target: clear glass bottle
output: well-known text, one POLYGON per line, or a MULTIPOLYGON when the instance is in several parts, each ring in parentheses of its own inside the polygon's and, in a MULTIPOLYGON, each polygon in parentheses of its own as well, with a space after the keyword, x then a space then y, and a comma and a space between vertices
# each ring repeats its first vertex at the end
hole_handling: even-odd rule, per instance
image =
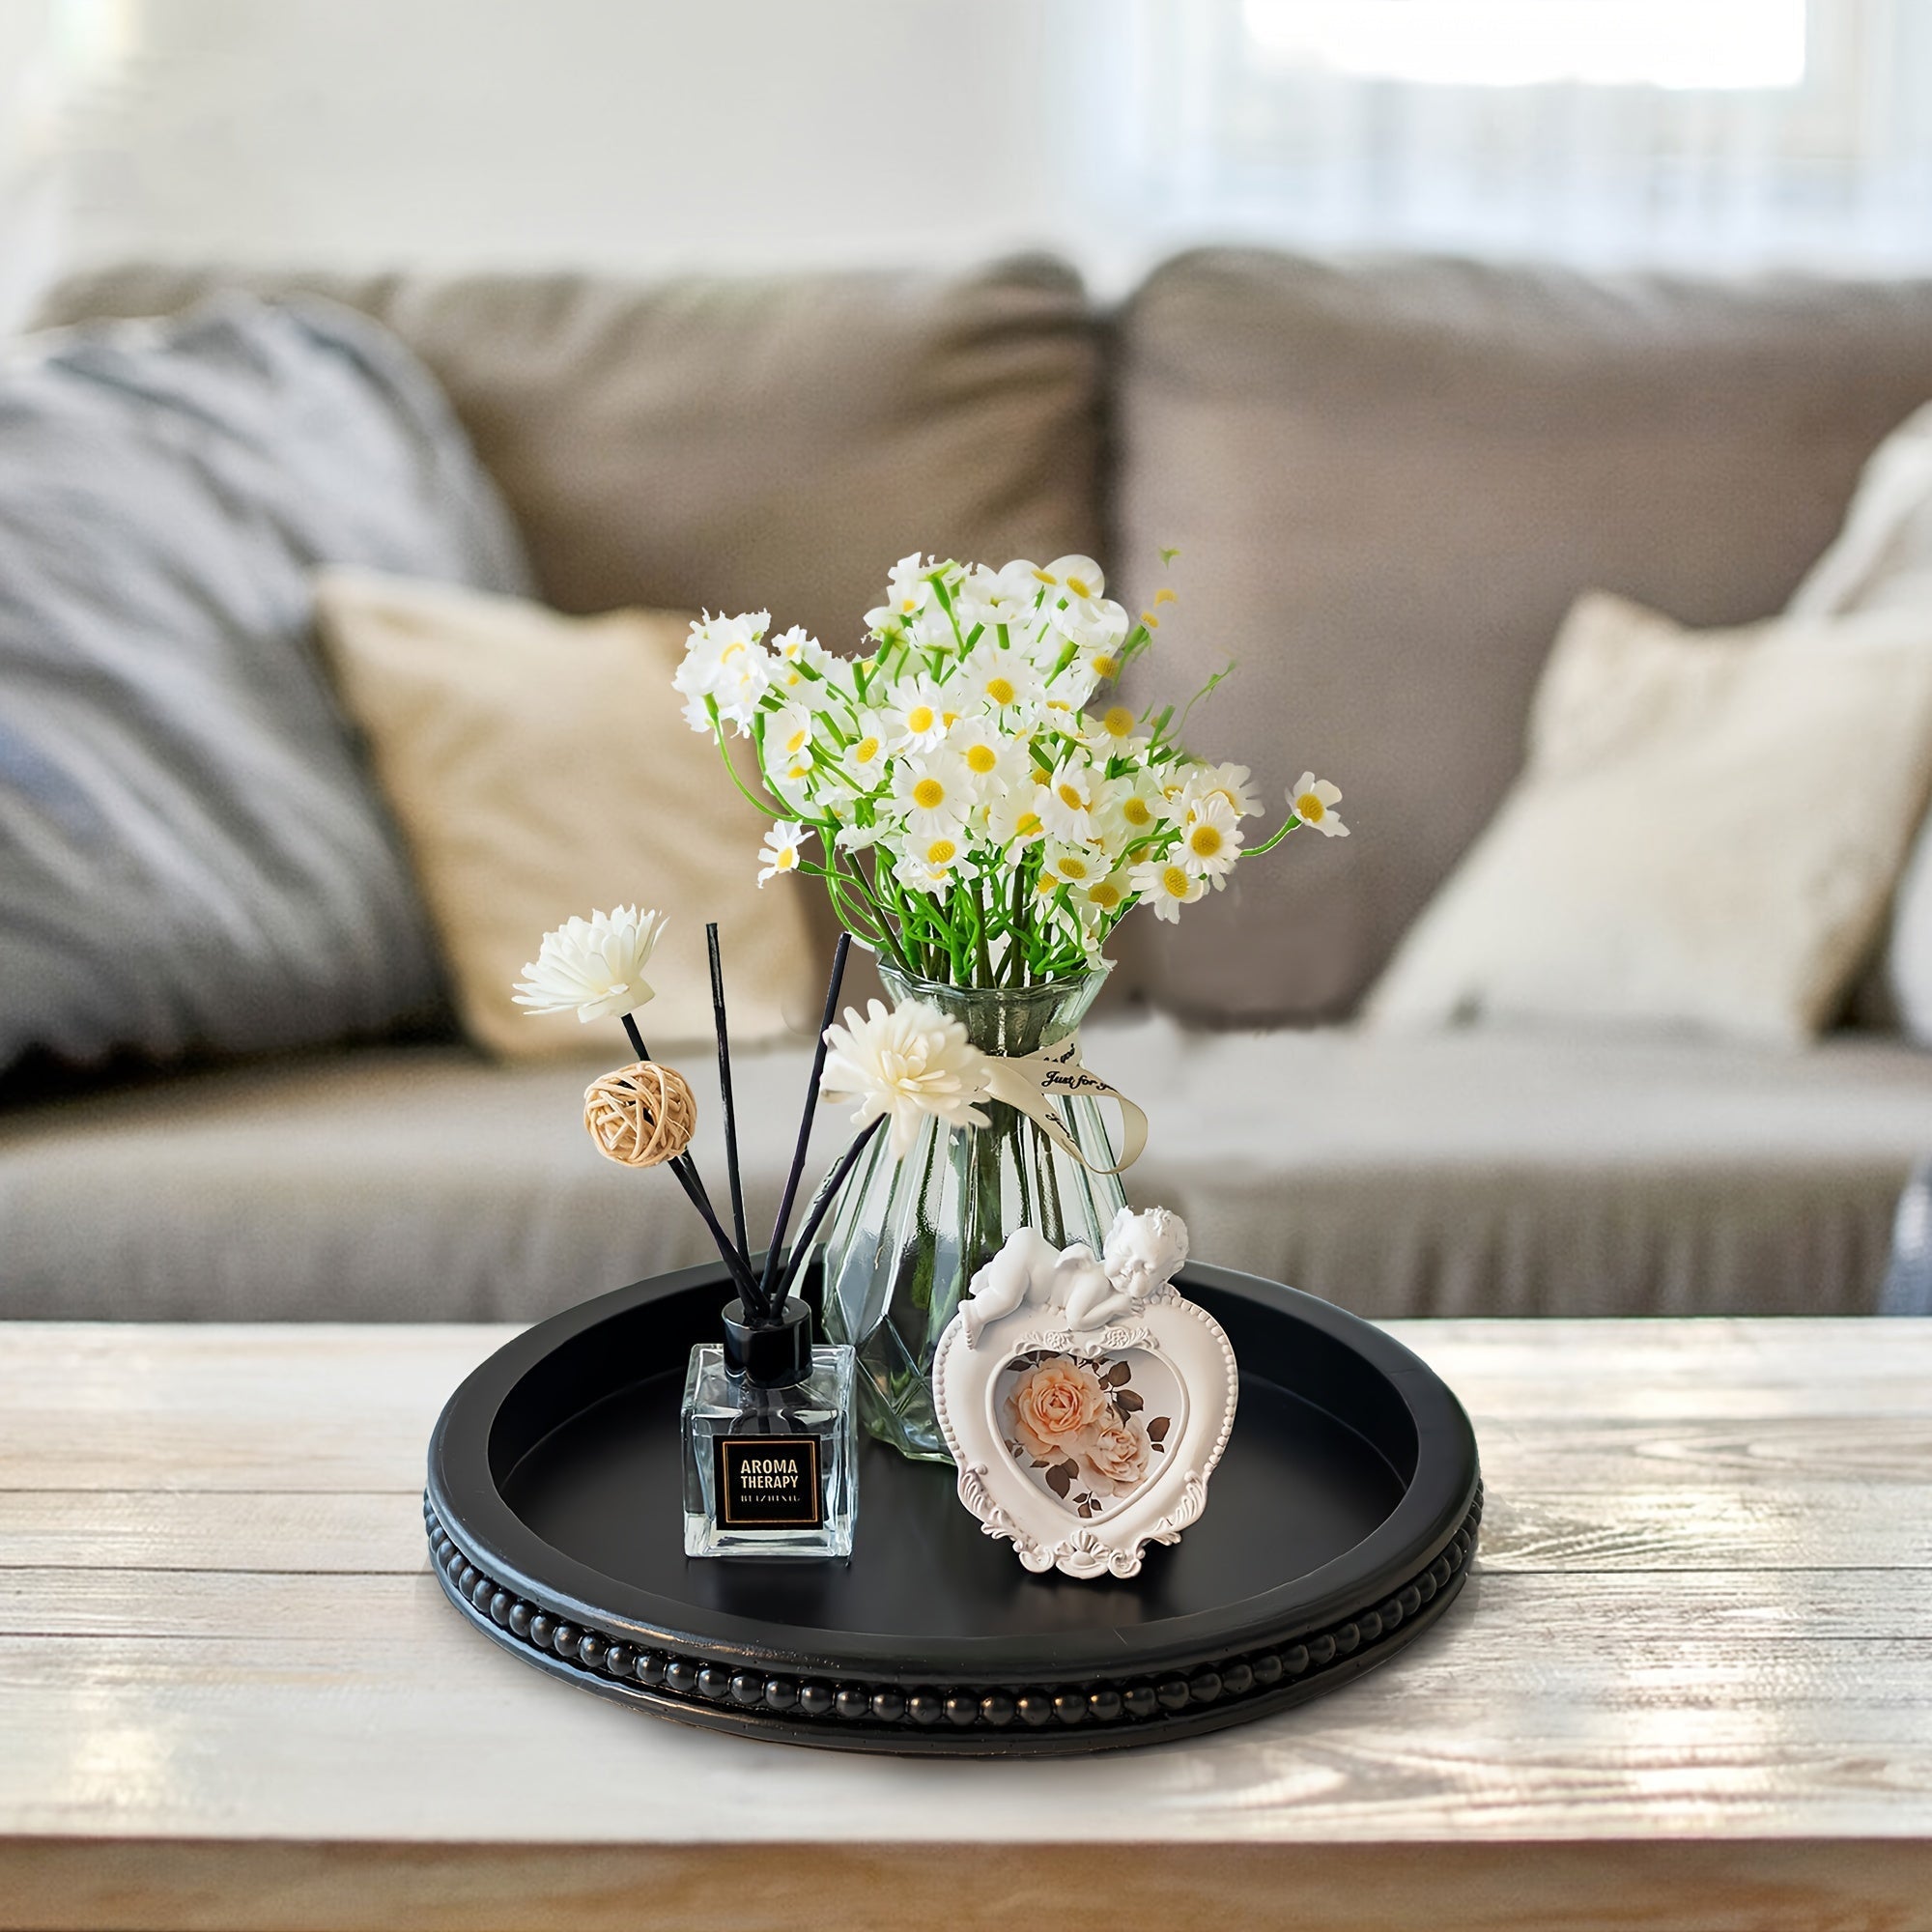
POLYGON ((735 1299, 724 1311, 724 1340, 692 1349, 682 1409, 686 1553, 690 1557, 850 1557, 857 1508, 857 1451, 854 1350, 846 1345, 812 1345, 810 1310, 794 1296, 776 1324, 752 1325, 735 1299))
MULTIPOLYGON (((1103 1172, 1116 1158, 1099 1102, 1086 1095, 1057 1101, 1065 1129, 1093 1166, 1065 1153, 1029 1118, 1004 1102, 984 1102, 989 1126, 950 1131, 925 1119, 905 1159, 893 1159, 886 1135, 878 1135, 843 1185, 833 1212, 823 1265, 826 1332, 858 1350, 860 1416, 869 1434, 912 1459, 950 1462, 933 1407, 930 1376, 936 1345, 973 1276, 1019 1225, 1033 1226, 1056 1248, 1083 1240, 1097 1252, 1125 1196, 1119 1176, 1103 1172)), ((1024 987, 965 988, 912 978, 880 961, 878 973, 896 1004, 919 999, 960 1020, 973 1043, 988 1054, 1018 1058, 1064 1039, 1078 1028, 1111 968, 1105 963, 1086 974, 1024 987)))

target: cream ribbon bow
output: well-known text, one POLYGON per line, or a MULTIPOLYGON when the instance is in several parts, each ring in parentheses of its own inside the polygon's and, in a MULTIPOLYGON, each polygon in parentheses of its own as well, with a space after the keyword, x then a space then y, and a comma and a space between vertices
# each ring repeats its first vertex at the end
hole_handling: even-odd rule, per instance
POLYGON ((1117 1175, 1135 1163, 1145 1150, 1149 1122, 1141 1107, 1083 1066, 1077 1032, 1064 1039, 1018 1058, 989 1057, 986 1096, 1011 1106, 1035 1122, 1055 1145, 1096 1174, 1117 1175), (1065 1129, 1047 1097, 1055 1093, 1116 1100, 1122 1111, 1123 1155, 1114 1167, 1100 1166, 1090 1159, 1065 1129))

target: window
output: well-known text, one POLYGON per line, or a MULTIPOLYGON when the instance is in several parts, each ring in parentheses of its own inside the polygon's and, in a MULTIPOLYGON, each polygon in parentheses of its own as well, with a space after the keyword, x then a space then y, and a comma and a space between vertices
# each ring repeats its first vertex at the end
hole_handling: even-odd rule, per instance
POLYGON ((1111 160, 1118 207, 1137 198, 1149 247, 1206 231, 1317 246, 1432 247, 1616 262, 1892 267, 1932 263, 1932 0, 1137 0, 1122 14, 1120 56, 1134 112, 1111 160))

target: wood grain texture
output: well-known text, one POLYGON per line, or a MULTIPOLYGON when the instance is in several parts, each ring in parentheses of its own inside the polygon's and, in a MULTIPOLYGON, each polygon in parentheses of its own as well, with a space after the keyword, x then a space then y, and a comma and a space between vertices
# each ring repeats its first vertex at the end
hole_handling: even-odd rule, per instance
POLYGON ((426 1435, 446 1394, 507 1329, 0 1327, 0 1932, 57 1927, 670 1926, 1147 1925, 1932 1927, 1932 1322, 1403 1323, 1395 1330, 1456 1386, 1475 1419, 1491 1495, 1479 1563, 1454 1613, 1389 1666, 1318 1705, 1212 1737, 1065 1765, 895 1761, 790 1750, 658 1723, 546 1681, 466 1628, 427 1574, 418 1505, 426 1435), (793 1846, 802 1814, 824 1841, 793 1846))
POLYGON ((1449 1844, 1365 1850, 1355 1845, 1151 1847, 1128 1863, 1078 1842, 985 1850, 942 1842, 885 1849, 805 1841, 740 1855, 725 1883, 710 1847, 493 1845, 422 1847, 325 1844, 80 1846, 70 1840, 24 1841, 14 1848, 0 1923, 65 1932, 247 1932, 268 1925, 310 1932, 488 1932, 502 1926, 562 1932, 898 1932, 917 1926, 993 1932, 1038 1924, 1063 1932, 1387 1932, 1409 1925, 1443 1932, 1902 1932, 1925 1926, 1932 1861, 1922 1846, 1886 1841, 1730 1843, 1697 1839, 1642 1846, 1535 1842, 1506 1848, 1449 1844))

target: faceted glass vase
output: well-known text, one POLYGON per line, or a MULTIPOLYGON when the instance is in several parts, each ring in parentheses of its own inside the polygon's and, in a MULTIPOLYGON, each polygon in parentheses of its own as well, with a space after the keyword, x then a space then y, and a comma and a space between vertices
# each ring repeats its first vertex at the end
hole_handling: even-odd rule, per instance
MULTIPOLYGON (((912 1459, 950 1462, 935 1416, 929 1377, 936 1346, 973 1277, 1017 1227, 1031 1226, 1057 1248, 1085 1241, 1097 1253, 1124 1196, 1120 1177, 1094 1171, 1056 1146, 1035 1121, 1008 1104, 986 1100, 989 1126, 950 1130, 928 1117, 904 1160, 893 1158, 885 1132, 877 1135, 844 1184, 832 1215, 824 1264, 824 1331, 857 1350, 859 1416, 868 1433, 912 1459)), ((988 1054, 1015 1059, 1064 1039, 1077 1029, 1111 968, 1026 987, 967 988, 916 979, 881 962, 880 975, 895 1004, 922 1000, 961 1022, 973 1043, 988 1054)), ((1059 1094, 1050 1101, 1073 1142, 1100 1169, 1117 1159, 1098 1100, 1059 1094)))

